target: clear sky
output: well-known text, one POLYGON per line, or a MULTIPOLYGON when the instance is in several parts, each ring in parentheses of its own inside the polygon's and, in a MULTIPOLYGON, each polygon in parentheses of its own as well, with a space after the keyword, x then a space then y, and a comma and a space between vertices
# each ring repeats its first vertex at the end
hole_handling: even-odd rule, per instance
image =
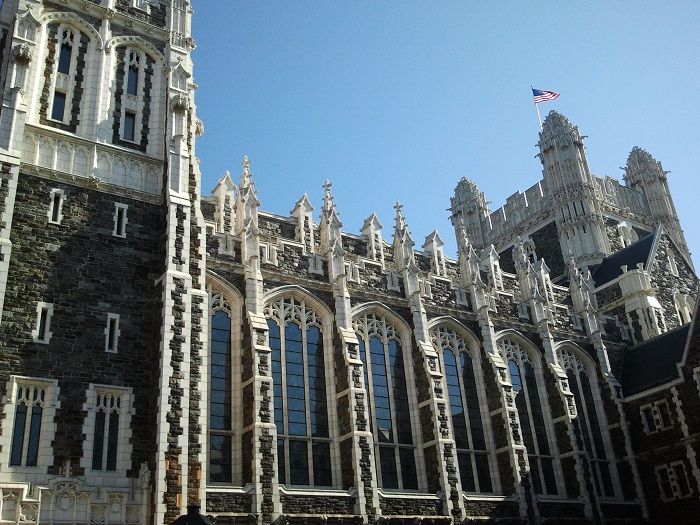
POLYGON ((206 131, 197 144, 203 175, 203 192, 207 195, 227 169, 238 180, 242 155, 249 155, 262 209, 286 216, 305 191, 319 213, 324 178, 330 179, 345 231, 358 233, 364 219, 375 210, 384 226, 385 239, 392 239, 395 200, 401 201, 418 250, 427 235, 437 227, 446 243, 448 257, 456 256, 454 234, 448 218, 449 199, 460 177, 467 176, 478 184, 495 210, 514 192, 525 189, 541 179, 541 163, 535 158, 538 126, 529 85, 562 93, 558 100, 540 105, 543 117, 551 108, 564 113, 585 136, 589 166, 595 174, 621 178, 629 151, 636 145, 648 150, 668 171, 672 194, 696 264, 700 262, 700 101, 700 1, 685 2, 445 2, 391 1, 363 2, 194 0, 194 15, 196 103, 206 131))

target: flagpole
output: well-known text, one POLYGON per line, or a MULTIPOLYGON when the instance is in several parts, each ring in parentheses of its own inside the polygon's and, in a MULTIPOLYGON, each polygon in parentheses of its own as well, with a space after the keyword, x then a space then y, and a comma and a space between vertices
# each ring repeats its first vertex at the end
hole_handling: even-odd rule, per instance
MULTIPOLYGON (((539 127, 541 132, 543 128, 540 114, 538 105, 536 101, 534 101, 534 95, 533 97, 533 101, 535 106, 538 119, 539 127)), ((533 89, 534 91, 534 88, 532 84, 531 85, 531 93, 533 89)))

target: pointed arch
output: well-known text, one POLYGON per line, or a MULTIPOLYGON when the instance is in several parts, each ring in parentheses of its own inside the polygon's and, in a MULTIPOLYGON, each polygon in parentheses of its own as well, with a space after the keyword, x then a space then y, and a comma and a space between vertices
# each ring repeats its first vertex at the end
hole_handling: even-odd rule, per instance
POLYGON ((411 329, 403 319, 384 304, 377 302, 371 302, 354 307, 351 312, 353 329, 358 337, 360 358, 363 363, 364 381, 368 399, 368 415, 374 440, 375 464, 379 486, 385 489, 417 490, 425 484, 423 471, 416 467, 423 464, 420 443, 420 433, 415 383, 413 369, 411 329))
POLYGON ((519 418, 522 437, 527 452, 532 485, 535 493, 545 495, 559 495, 563 486, 560 466, 556 457, 557 453, 552 420, 545 388, 545 377, 542 362, 542 351, 517 330, 508 329, 496 333, 496 342, 498 350, 507 365, 519 418))
POLYGON ((95 28, 82 18, 76 14, 71 12, 50 12, 43 15, 40 20, 43 27, 51 23, 66 23, 85 33, 95 45, 97 49, 102 50, 104 46, 104 43, 100 35, 95 28))
POLYGON ((330 402, 335 391, 333 361, 333 314, 328 306, 306 289, 296 285, 278 287, 264 295, 264 314, 267 318, 273 386, 274 420, 277 430, 277 457, 278 478, 281 484, 296 486, 332 487, 340 485, 340 471, 336 461, 330 458, 339 458, 337 427, 330 424, 335 418, 335 403, 330 402))
POLYGON ((210 482, 242 485, 240 430, 243 422, 241 410, 236 407, 241 407, 241 387, 240 389, 242 311, 244 304, 243 296, 231 283, 211 270, 207 270, 205 279, 208 296, 208 351, 203 356, 203 364, 206 368, 211 379, 208 390, 202 395, 204 404, 208 407, 207 416, 208 441, 207 452, 206 477, 210 482))
POLYGON ((614 497, 621 495, 621 488, 618 477, 615 462, 608 459, 615 457, 608 431, 608 425, 605 411, 600 409, 603 405, 602 395, 598 383, 598 369, 594 360, 586 351, 570 339, 556 343, 555 348, 559 362, 567 376, 569 389, 573 395, 577 410, 576 417, 572 419, 579 448, 587 453, 591 468, 596 493, 601 497, 614 497))
POLYGON ((481 342, 477 335, 470 329, 454 317, 450 316, 441 316, 431 319, 428 323, 428 330, 431 330, 439 325, 445 325, 450 327, 468 340, 470 347, 475 348, 481 348, 481 342))
POLYGON ((457 455, 457 463, 462 489, 469 493, 496 493, 500 491, 495 452, 489 444, 494 442, 488 413, 482 367, 481 344, 474 333, 454 318, 445 316, 434 319, 429 323, 429 331, 433 347, 438 354, 443 375, 453 430, 457 455))
POLYGON ((156 61, 165 64, 165 58, 161 52, 151 43, 146 40, 142 37, 137 35, 122 35, 113 37, 106 42, 105 49, 106 53, 111 53, 112 49, 122 46, 129 46, 140 50, 149 55, 156 61))

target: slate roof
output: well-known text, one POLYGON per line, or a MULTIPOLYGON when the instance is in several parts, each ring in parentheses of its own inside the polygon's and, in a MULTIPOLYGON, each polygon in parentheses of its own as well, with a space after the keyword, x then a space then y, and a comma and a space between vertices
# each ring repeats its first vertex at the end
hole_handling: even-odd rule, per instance
POLYGON ((621 266, 626 264, 629 270, 636 269, 637 263, 642 263, 646 265, 650 252, 654 244, 655 234, 649 234, 636 242, 613 254, 605 258, 597 268, 591 274, 597 288, 606 283, 611 281, 622 274, 621 266))
POLYGON ((682 360, 691 324, 687 324, 681 327, 663 334, 625 350, 621 383, 623 394, 627 396, 638 393, 678 378, 678 370, 677 365, 682 360))

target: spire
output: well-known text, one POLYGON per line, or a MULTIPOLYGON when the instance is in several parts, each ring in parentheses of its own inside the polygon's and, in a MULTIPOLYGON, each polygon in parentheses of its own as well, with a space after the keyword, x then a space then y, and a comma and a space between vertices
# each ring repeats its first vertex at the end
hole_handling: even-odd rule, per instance
POLYGON ((654 159, 652 155, 642 148, 635 146, 631 151, 628 157, 626 165, 624 169, 625 173, 624 178, 627 183, 632 186, 643 182, 652 181, 656 179, 665 180, 667 172, 664 171, 660 162, 654 159))

